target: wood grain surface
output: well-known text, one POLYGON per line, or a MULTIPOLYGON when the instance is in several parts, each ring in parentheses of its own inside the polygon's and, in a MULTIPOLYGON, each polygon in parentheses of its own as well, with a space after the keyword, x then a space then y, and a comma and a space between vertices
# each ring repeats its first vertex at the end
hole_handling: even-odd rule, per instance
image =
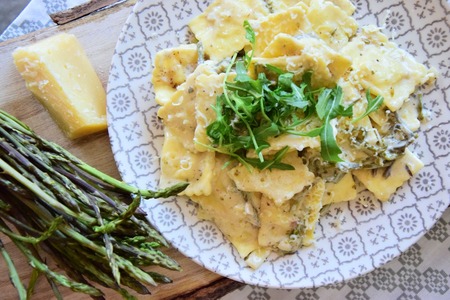
MULTIPOLYGON (((72 141, 65 137, 42 106, 30 93, 26 88, 23 80, 15 68, 11 54, 17 47, 29 44, 60 32, 71 32, 79 39, 105 87, 108 79, 109 68, 119 34, 133 6, 136 1, 127 1, 121 4, 60 26, 55 26, 24 36, 15 39, 0 43, 0 108, 17 117, 29 125, 32 129, 45 138, 61 145, 86 162, 113 177, 120 178, 112 154, 107 132, 100 133, 72 141)), ((173 278, 173 283, 150 288, 152 295, 138 298, 142 299, 216 299, 243 285, 222 277, 203 268, 184 256, 174 249, 169 249, 167 253, 177 260, 183 268, 182 272, 169 271, 157 269, 173 278)), ((16 248, 3 234, 0 237, 15 263, 25 285, 31 274, 31 268, 16 248)), ((16 291, 9 281, 7 269, 3 259, 0 259, 0 299, 17 299, 16 291)), ((39 278, 33 299, 54 299, 53 293, 44 277, 39 278)), ((65 300, 90 299, 86 295, 75 293, 68 289, 61 288, 65 300)), ((122 299, 114 291, 106 291, 106 299, 122 299)), ((46 257, 51 267, 58 269, 50 257, 46 257)))
POLYGON ((104 9, 123 2, 127 0, 116 1, 118 0, 90 0, 79 5, 68 9, 63 11, 56 12, 49 15, 54 23, 60 25, 68 23, 77 19, 85 16, 101 9, 104 9))

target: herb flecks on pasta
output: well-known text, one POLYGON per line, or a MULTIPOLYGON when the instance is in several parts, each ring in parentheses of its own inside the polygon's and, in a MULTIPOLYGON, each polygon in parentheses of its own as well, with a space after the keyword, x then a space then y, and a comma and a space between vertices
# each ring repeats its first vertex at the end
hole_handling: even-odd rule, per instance
POLYGON ((161 169, 160 186, 164 187, 184 180, 190 184, 182 193, 198 204, 198 217, 214 222, 250 267, 258 268, 271 252, 290 253, 314 243, 314 232, 324 206, 357 198, 358 190, 367 189, 379 200, 386 201, 408 180, 423 168, 423 163, 407 148, 416 138, 424 115, 421 97, 415 95, 419 87, 433 80, 435 74, 384 35, 381 29, 371 25, 360 27, 352 16, 355 8, 349 0, 270 0, 215 0, 204 12, 191 20, 189 26, 196 39, 191 44, 163 50, 156 56, 153 83, 157 103, 161 105, 158 114, 164 125, 164 142, 161 154, 161 169))

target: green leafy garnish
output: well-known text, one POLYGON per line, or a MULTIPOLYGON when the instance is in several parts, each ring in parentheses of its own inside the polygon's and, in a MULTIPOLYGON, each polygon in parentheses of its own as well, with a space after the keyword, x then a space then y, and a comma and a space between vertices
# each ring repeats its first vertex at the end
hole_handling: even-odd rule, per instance
MULTIPOLYGON (((343 93, 341 87, 327 88, 323 87, 314 89, 311 84, 312 72, 306 72, 299 83, 295 82, 293 74, 271 65, 266 65, 265 69, 269 72, 275 74, 276 80, 269 80, 265 73, 260 71, 254 79, 248 75, 248 69, 252 59, 253 51, 249 50, 240 60, 236 53, 232 58, 223 82, 223 93, 217 97, 216 104, 212 107, 216 114, 216 120, 207 127, 206 132, 213 144, 205 146, 211 150, 226 154, 247 166, 251 166, 260 169, 279 169, 288 170, 294 167, 280 162, 287 151, 288 147, 283 148, 269 159, 263 156, 263 150, 270 147, 269 138, 285 134, 314 137, 319 136, 321 143, 321 156, 325 161, 334 163, 342 161, 339 156, 342 152, 336 141, 334 128, 331 121, 338 117, 353 117, 353 111, 352 106, 346 107, 342 106, 343 93), (236 75, 232 81, 228 81, 229 75, 233 67, 236 75), (249 157, 249 151, 254 151, 255 157, 249 157), (303 128, 310 128, 306 132, 303 128)), ((380 97, 372 99, 368 93, 368 108, 364 115, 368 115, 380 106, 380 97)), ((246 31, 246 36, 254 49, 256 41, 255 33, 247 21, 243 23, 246 31)))
MULTIPOLYGON (((254 31, 250 24, 247 20, 245 20, 243 25, 246 32, 245 38, 251 43, 252 49, 254 49, 256 44, 256 36, 254 31)), ((245 66, 248 67, 253 57, 253 50, 251 50, 245 54, 244 58, 245 66)))
POLYGON ((321 147, 321 153, 323 160, 331 162, 338 162, 342 161, 339 156, 341 151, 335 139, 333 126, 331 125, 330 121, 338 116, 353 116, 352 106, 345 108, 340 104, 343 97, 342 89, 338 86, 333 89, 324 89, 318 97, 318 102, 316 106, 316 112, 320 120, 324 121, 324 124, 320 133, 321 147))
POLYGON ((362 119, 367 116, 371 113, 379 109, 383 103, 384 99, 381 95, 380 97, 379 95, 374 98, 371 97, 370 90, 367 90, 366 93, 366 98, 368 102, 367 108, 364 114, 361 115, 352 121, 352 123, 354 123, 362 119))
POLYGON ((292 73, 282 71, 273 66, 267 66, 279 74, 276 82, 269 81, 264 73, 259 73, 257 79, 251 79, 241 61, 235 63, 236 55, 231 63, 236 65, 236 76, 232 82, 224 81, 224 94, 217 97, 216 103, 213 108, 217 115, 216 120, 207 127, 207 134, 211 138, 213 147, 216 151, 230 155, 245 164, 262 169, 291 169, 280 162, 287 149, 278 152, 269 160, 263 157, 262 151, 270 146, 268 139, 286 133, 309 137, 321 136, 322 156, 326 161, 335 162, 341 161, 338 156, 341 152, 336 142, 330 121, 339 116, 352 116, 352 107, 346 109, 341 105, 342 95, 341 87, 313 89, 310 82, 311 73, 306 73, 300 85, 294 82, 292 73), (298 131, 299 126, 308 122, 315 114, 322 122, 322 126, 316 127, 308 131, 298 131), (250 150, 254 150, 257 158, 248 158, 246 153, 250 150))

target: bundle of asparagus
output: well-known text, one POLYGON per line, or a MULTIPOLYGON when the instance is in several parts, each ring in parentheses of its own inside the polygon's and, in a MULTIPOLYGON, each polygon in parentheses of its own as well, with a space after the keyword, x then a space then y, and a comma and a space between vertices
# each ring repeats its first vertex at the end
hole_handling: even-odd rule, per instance
POLYGON ((96 299, 103 299, 103 292, 92 284, 94 282, 117 291, 126 299, 134 299, 130 289, 142 294, 151 293, 145 285, 171 282, 170 278, 157 272, 145 271, 143 266, 156 265, 173 270, 181 270, 179 264, 161 251, 160 247, 168 245, 162 236, 152 227, 139 207, 142 199, 166 197, 177 194, 185 188, 186 184, 179 184, 164 190, 153 191, 138 189, 113 178, 89 166, 58 145, 40 137, 22 122, 0 109, 0 232, 8 236, 23 254, 34 269, 33 275, 26 288, 22 282, 8 253, 0 239, 0 252, 3 256, 9 269, 9 275, 18 292, 20 299, 29 299, 38 274, 44 274, 58 299, 62 299, 58 286, 65 286, 75 291, 87 294, 96 299), (44 261, 42 253, 50 254, 63 272, 52 271, 44 261))

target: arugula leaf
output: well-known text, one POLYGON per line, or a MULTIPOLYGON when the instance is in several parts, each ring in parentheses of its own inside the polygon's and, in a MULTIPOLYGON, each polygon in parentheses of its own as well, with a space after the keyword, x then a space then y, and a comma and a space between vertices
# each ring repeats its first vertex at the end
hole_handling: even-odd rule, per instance
POLYGON ((316 107, 316 111, 318 116, 320 120, 325 120, 326 117, 328 113, 330 113, 331 104, 333 104, 328 100, 330 100, 332 91, 331 89, 325 89, 320 93, 316 107))
POLYGON ((261 140, 267 140, 268 137, 275 136, 279 135, 281 133, 280 130, 279 126, 275 123, 271 122, 273 123, 267 123, 263 124, 259 127, 254 130, 254 133, 257 138, 261 140))
POLYGON ((267 70, 276 74, 279 75, 286 73, 286 71, 285 71, 280 68, 270 64, 266 64, 268 65, 265 65, 265 67, 267 70))
POLYGON ((379 95, 374 98, 371 97, 370 90, 367 90, 366 93, 366 98, 368 102, 367 108, 364 114, 361 115, 355 119, 352 120, 352 123, 354 123, 362 119, 367 116, 371 113, 379 109, 383 103, 384 102, 384 98, 383 97, 379 95))
POLYGON ((333 89, 323 89, 323 90, 318 97, 318 102, 316 106, 316 110, 318 117, 325 123, 320 133, 321 147, 321 156, 325 161, 334 162, 341 162, 342 160, 338 155, 342 153, 335 139, 333 127, 330 123, 331 120, 339 116, 352 116, 353 112, 352 105, 345 109, 341 104, 341 102, 343 97, 342 88, 338 86, 333 89))
POLYGON ((238 82, 248 82, 252 80, 252 78, 248 75, 246 66, 244 64, 242 61, 238 61, 237 63, 236 61, 236 65, 235 69, 236 73, 235 81, 238 82))
POLYGON ((261 170, 269 169, 269 170, 273 169, 288 170, 295 170, 295 168, 291 165, 284 163, 280 162, 289 149, 288 145, 277 152, 272 160, 266 160, 262 162, 254 158, 243 157, 241 161, 242 162, 248 166, 249 165, 256 167, 261 170))
POLYGON ((298 108, 303 109, 307 107, 311 104, 311 102, 307 100, 305 95, 304 94, 304 90, 306 87, 306 85, 302 85, 298 86, 293 83, 291 83, 291 87, 292 91, 295 101, 291 101, 289 104, 298 108))
MULTIPOLYGON (((252 49, 254 49, 256 44, 256 37, 255 33, 248 20, 245 20, 243 24, 246 33, 245 35, 246 39, 251 43, 252 49)), ((245 53, 244 58, 244 62, 246 67, 248 67, 250 64, 253 57, 253 50, 250 50, 250 52, 245 53)))
POLYGON ((324 124, 320 133, 321 149, 321 154, 322 158, 326 161, 333 162, 339 162, 343 161, 339 156, 342 152, 339 147, 335 139, 333 127, 329 122, 324 124))
POLYGON ((256 37, 255 33, 248 20, 245 20, 243 24, 244 28, 246 32, 245 38, 251 43, 253 48, 254 48, 256 41, 256 37))
POLYGON ((339 116, 352 116, 353 112, 352 105, 345 109, 341 104, 343 96, 342 89, 340 86, 337 86, 333 89, 324 89, 321 93, 318 98, 318 102, 316 108, 317 114, 321 120, 330 120, 339 116))
POLYGON ((323 125, 322 127, 318 127, 311 130, 307 132, 303 132, 292 130, 286 130, 286 134, 287 133, 300 136, 304 136, 313 137, 320 136, 323 130, 323 125))

